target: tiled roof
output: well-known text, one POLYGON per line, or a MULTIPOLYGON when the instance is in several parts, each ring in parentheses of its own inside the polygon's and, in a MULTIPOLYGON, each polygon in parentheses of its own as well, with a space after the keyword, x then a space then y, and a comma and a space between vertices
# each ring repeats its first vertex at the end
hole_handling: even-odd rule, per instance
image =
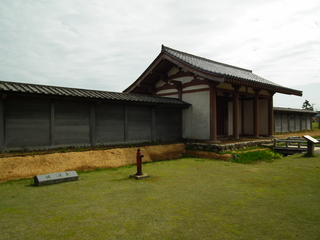
POLYGON ((159 97, 137 94, 125 93, 109 92, 105 91, 91 90, 72 88, 42 85, 23 83, 10 82, 0 81, 0 92, 24 93, 35 94, 50 95, 54 96, 73 97, 88 98, 106 100, 122 101, 131 102, 143 103, 156 104, 175 105, 184 107, 189 106, 189 104, 178 99, 173 98, 159 97))
POLYGON ((273 111, 290 112, 305 113, 313 114, 316 114, 316 112, 312 110, 299 109, 291 108, 277 107, 272 108, 275 110, 273 111))
POLYGON ((273 82, 263 78, 255 74, 250 70, 245 69, 214 61, 204 58, 193 55, 183 52, 164 46, 162 46, 162 52, 167 54, 172 57, 200 71, 210 74, 221 76, 226 78, 225 82, 229 79, 235 79, 239 80, 244 83, 247 82, 249 83, 272 87, 284 92, 284 93, 288 93, 298 95, 302 95, 302 92, 294 89, 287 88, 273 82))

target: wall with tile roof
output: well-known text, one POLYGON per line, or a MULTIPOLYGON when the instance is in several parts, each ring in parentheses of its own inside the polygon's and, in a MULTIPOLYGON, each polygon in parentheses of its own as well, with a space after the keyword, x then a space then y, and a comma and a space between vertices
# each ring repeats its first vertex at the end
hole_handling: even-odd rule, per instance
POLYGON ((312 116, 313 118, 315 112, 301 109, 279 108, 274 108, 274 132, 277 133, 295 132, 300 131, 311 130, 312 128, 312 116))
POLYGON ((86 98, 51 98, 47 96, 5 94, 0 101, 0 150, 3 151, 32 149, 47 149, 63 147, 90 146, 94 146, 116 144, 125 144, 142 142, 177 140, 181 138, 181 131, 180 116, 181 108, 176 106, 168 105, 159 106, 155 105, 127 102, 116 102, 91 101, 86 98))

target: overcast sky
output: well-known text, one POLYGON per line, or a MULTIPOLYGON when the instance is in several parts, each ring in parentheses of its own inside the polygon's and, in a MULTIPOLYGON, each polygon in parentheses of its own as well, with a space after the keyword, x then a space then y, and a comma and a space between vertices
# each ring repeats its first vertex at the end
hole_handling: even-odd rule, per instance
POLYGON ((316 94, 315 86, 320 92, 320 0, 226 0, 222 1, 212 0, 179 0, 164 0, 160 1, 146 0, 130 1, 114 0, 1 0, 0 5, 0 80, 69 87, 121 92, 137 79, 161 51, 161 44, 178 50, 225 63, 252 70, 255 74, 284 86, 304 91, 304 97, 300 97, 276 96, 274 105, 301 108, 302 102, 307 99, 320 109, 320 94, 316 94), (311 88, 307 92, 304 88, 311 88))

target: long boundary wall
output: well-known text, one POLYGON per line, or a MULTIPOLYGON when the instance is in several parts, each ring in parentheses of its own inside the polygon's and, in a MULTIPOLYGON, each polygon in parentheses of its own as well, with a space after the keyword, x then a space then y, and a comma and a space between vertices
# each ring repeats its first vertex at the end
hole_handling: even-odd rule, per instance
POLYGON ((292 112, 274 111, 274 123, 275 121, 274 128, 274 132, 277 133, 296 132, 300 131, 311 130, 312 128, 312 118, 314 114, 298 112, 290 111, 292 112))
POLYGON ((180 109, 175 107, 146 105, 126 103, 104 102, 95 102, 83 100, 63 99, 55 99, 36 97, 9 96, 8 98, 0 100, 0 151, 31 149, 42 149, 55 148, 69 146, 92 146, 112 144, 129 143, 163 140, 176 140, 181 138, 180 115, 180 109))

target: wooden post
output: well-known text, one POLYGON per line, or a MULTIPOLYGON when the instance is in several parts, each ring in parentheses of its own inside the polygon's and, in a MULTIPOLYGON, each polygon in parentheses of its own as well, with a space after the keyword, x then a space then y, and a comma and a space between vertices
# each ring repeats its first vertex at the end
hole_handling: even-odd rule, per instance
POLYGON ((217 139, 217 100, 216 86, 220 83, 211 83, 213 84, 209 84, 210 90, 210 140, 214 142, 219 142, 217 139))
POLYGON ((268 100, 268 135, 271 136, 273 135, 274 131, 274 117, 273 102, 273 98, 274 92, 269 92, 270 96, 270 98, 268 100))
POLYGON ((307 141, 307 156, 314 156, 314 148, 316 143, 319 143, 319 141, 308 135, 304 135, 303 138, 305 138, 307 141))
POLYGON ((259 137, 259 121, 260 123, 259 118, 259 97, 258 93, 259 95, 260 90, 253 90, 255 91, 254 102, 254 116, 253 114, 254 118, 254 135, 255 137, 259 137))
POLYGON ((142 157, 144 157, 141 153, 140 148, 138 148, 136 155, 137 171, 137 173, 129 176, 131 178, 136 178, 138 180, 142 178, 147 178, 150 176, 147 174, 143 174, 142 171, 142 157))
POLYGON ((234 90, 233 95, 233 136, 235 139, 239 139, 239 92, 240 86, 234 85, 233 86, 234 90))

